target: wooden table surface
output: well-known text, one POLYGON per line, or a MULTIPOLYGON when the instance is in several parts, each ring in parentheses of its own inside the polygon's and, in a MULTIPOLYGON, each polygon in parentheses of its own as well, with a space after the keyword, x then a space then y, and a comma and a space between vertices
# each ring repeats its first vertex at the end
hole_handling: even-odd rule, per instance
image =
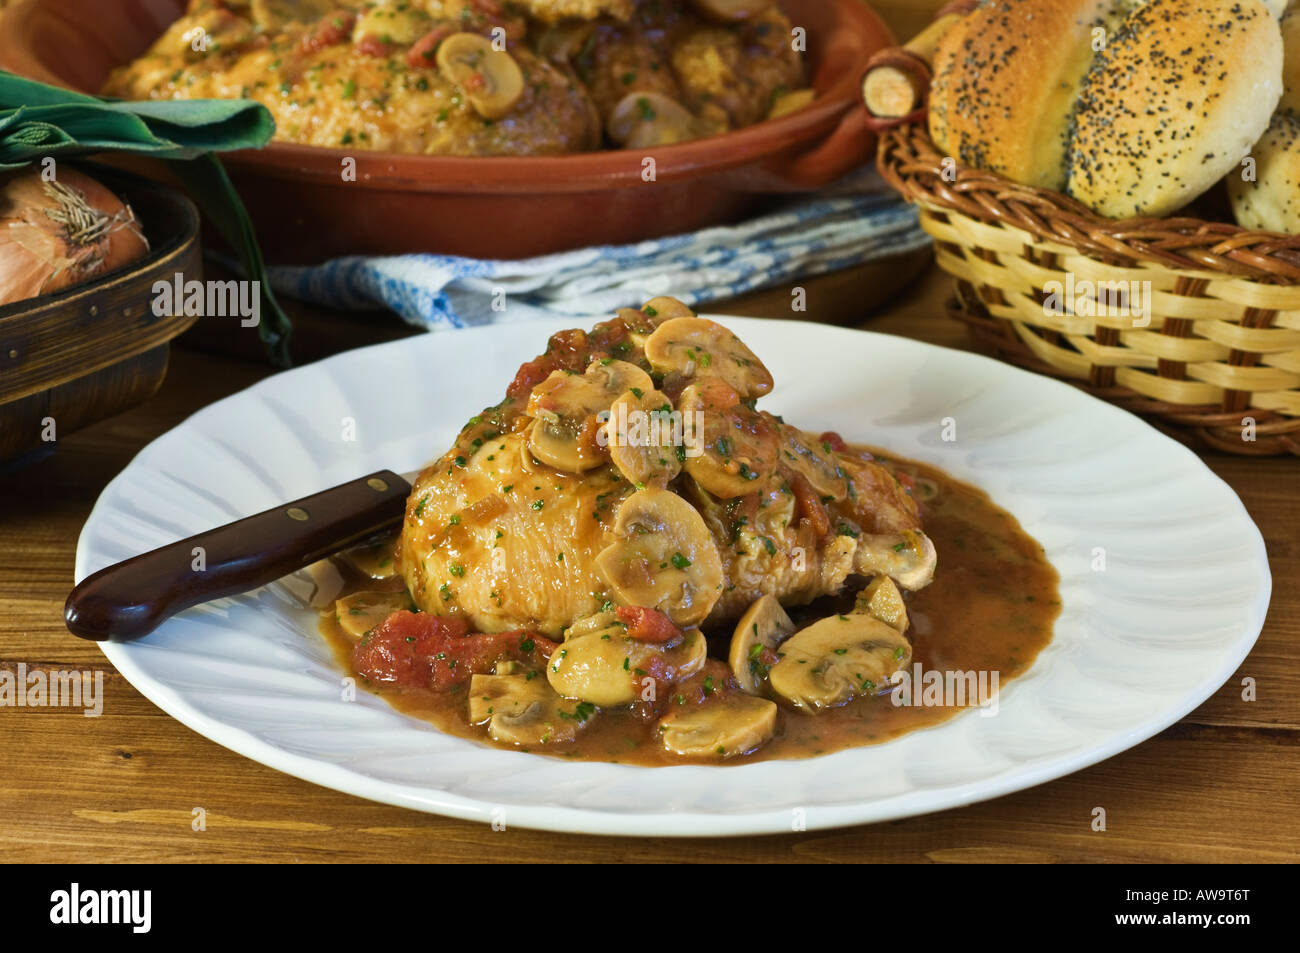
MULTIPOLYGON (((956 861, 1295 861, 1300 858, 1295 785, 1300 763, 1300 464, 1293 459, 1248 460, 1210 453, 1205 462, 1237 491, 1266 538, 1274 579, 1273 601, 1260 641, 1238 672, 1200 708, 1161 735, 1097 766, 1039 787, 970 807, 874 826, 764 837, 700 840, 576 836, 489 827, 371 803, 288 777, 220 747, 157 710, 108 665, 96 647, 67 634, 60 613, 71 584, 76 538, 98 494, 144 445, 198 409, 263 378, 269 370, 255 362, 177 346, 163 390, 145 405, 60 440, 54 455, 0 479, 0 668, 103 671, 105 691, 103 716, 86 719, 78 709, 0 707, 7 762, 0 774, 0 857, 12 862, 217 861, 956 861), (1095 807, 1106 809, 1107 831, 1091 830, 1095 807), (206 812, 206 831, 192 830, 194 808, 206 812), (1242 700, 1244 678, 1255 680, 1256 700, 1242 700)), ((964 331, 941 313, 949 283, 932 268, 905 293, 859 326, 954 347, 966 347, 964 331)), ((840 306, 891 269, 810 284, 810 307, 840 306)), ((322 353, 376 334, 373 327, 336 321, 319 324, 315 346, 322 353)), ((880 4, 903 32, 923 22, 927 1, 891 0, 880 4)), ((737 311, 778 314, 789 307, 787 290, 748 299, 737 311)), ((407 333, 393 322, 381 322, 381 337, 407 333)))
MULTIPOLYGON (((1294 861, 1300 857, 1295 781, 1300 772, 1300 549, 1297 543, 1300 462, 1207 456, 1207 463, 1237 491, 1265 536, 1275 577, 1273 603, 1260 641, 1239 672, 1188 718, 1138 747, 1075 775, 987 803, 915 819, 857 828, 756 838, 683 841, 575 836, 490 827, 375 804, 288 777, 217 746, 156 709, 109 666, 94 645, 71 637, 62 626, 61 607, 71 585, 76 537, 100 490, 140 448, 202 406, 259 380, 269 372, 257 363, 178 347, 164 388, 150 403, 60 440, 56 454, 0 480, 0 668, 104 671, 104 715, 86 719, 78 709, 1 708, 7 764, 0 776, 0 855, 9 861, 618 860, 823 860, 976 862, 998 860, 1146 861, 1294 861), (1092 811, 1106 808, 1107 831, 1091 831, 1092 811), (1242 701, 1241 680, 1254 678, 1258 700, 1242 701), (206 832, 190 830, 195 807, 206 811, 206 832)), ((941 313, 948 281, 931 270, 906 294, 860 326, 955 347, 965 347, 964 330, 941 313)), ((782 291, 747 306, 749 313, 773 312, 787 296, 782 291)))

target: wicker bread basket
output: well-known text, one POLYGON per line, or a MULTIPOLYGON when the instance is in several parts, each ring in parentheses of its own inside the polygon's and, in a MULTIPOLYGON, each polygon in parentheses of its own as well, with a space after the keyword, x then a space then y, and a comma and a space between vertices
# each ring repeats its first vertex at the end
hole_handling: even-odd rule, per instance
POLYGON ((878 168, 890 185, 918 207, 923 228, 934 238, 937 263, 957 280, 956 297, 949 307, 980 346, 1007 361, 1070 381, 1155 423, 1184 441, 1244 455, 1300 454, 1300 238, 1193 218, 1106 220, 1063 194, 1020 185, 996 174, 965 168, 940 153, 929 137, 922 112, 881 131, 878 168), (1089 288, 1110 289, 1101 298, 1108 307, 1061 307, 1063 300, 1083 302, 1089 288), (1115 293, 1129 287, 1143 291, 1145 313, 1115 293))

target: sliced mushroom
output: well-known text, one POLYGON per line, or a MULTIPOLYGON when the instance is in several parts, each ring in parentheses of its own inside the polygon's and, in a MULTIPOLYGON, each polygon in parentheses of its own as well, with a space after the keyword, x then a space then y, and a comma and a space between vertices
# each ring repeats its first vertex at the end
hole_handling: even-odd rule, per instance
POLYGON ((680 644, 670 647, 665 653, 665 665, 663 670, 669 681, 681 681, 691 677, 703 669, 708 660, 708 642, 702 631, 697 628, 689 628, 683 634, 683 639, 680 644))
POLYGON ((661 391, 633 389, 626 392, 611 405, 609 421, 606 425, 607 447, 610 459, 626 479, 638 488, 649 487, 664 488, 680 473, 686 452, 686 440, 691 436, 684 431, 682 416, 673 410, 670 400, 661 391))
POLYGON ((776 119, 802 109, 811 104, 815 100, 816 94, 814 89, 806 88, 786 93, 775 98, 769 111, 767 119, 776 119))
POLYGON ((773 387, 772 376, 756 355, 732 332, 716 322, 701 317, 680 317, 671 319, 660 325, 645 343, 645 355, 655 370, 663 373, 676 372, 686 378, 707 377, 721 378, 744 400, 760 397, 769 393, 773 387))
POLYGON ((603 577, 624 605, 658 609, 668 615, 677 626, 693 626, 702 623, 720 596, 723 573, 718 547, 698 511, 674 492, 648 488, 634 493, 622 502, 613 530, 619 538, 596 557, 596 564, 603 577))
POLYGON ((619 624, 617 614, 611 610, 594 614, 578 620, 564 630, 564 636, 566 640, 595 632, 602 631, 619 624))
POLYGON ((520 745, 555 744, 571 742, 596 714, 593 705, 576 703, 557 694, 543 678, 521 674, 499 675, 477 675, 472 676, 469 692, 469 721, 474 724, 487 723, 490 736, 498 742, 520 745))
POLYGON ((644 392, 653 390, 653 381, 643 370, 629 362, 610 360, 593 362, 582 375, 556 370, 533 389, 524 413, 536 419, 529 431, 528 450, 541 462, 567 472, 583 472, 604 464, 605 458, 598 445, 598 418, 624 393, 633 387, 644 392))
POLYGON ((546 667, 547 677, 551 687, 561 695, 604 706, 618 706, 633 703, 639 694, 634 669, 641 669, 653 654, 651 646, 628 638, 624 627, 615 625, 603 630, 568 638, 552 655, 546 667))
POLYGON ((524 77, 518 64, 508 52, 495 50, 490 39, 475 33, 461 32, 448 37, 439 44, 436 54, 436 62, 443 77, 460 88, 475 111, 485 119, 500 119, 509 114, 524 93, 524 77))
POLYGON ((385 535, 381 539, 350 548, 339 553, 338 557, 358 571, 373 579, 380 580, 395 577, 397 573, 394 556, 396 548, 396 540, 390 535, 385 535))
POLYGON ((405 589, 398 591, 366 591, 356 592, 337 600, 335 604, 336 618, 341 629, 354 638, 361 638, 365 633, 384 622, 393 612, 415 608, 405 589))
POLYGON ((650 376, 641 368, 629 362, 609 358, 591 362, 583 375, 598 382, 607 394, 616 397, 633 388, 645 391, 653 389, 654 383, 650 376))
POLYGON ((569 638, 553 653, 545 669, 552 689, 564 696, 608 707, 629 704, 639 699, 645 690, 645 679, 657 676, 676 681, 689 677, 702 668, 707 658, 707 641, 698 629, 690 629, 675 643, 659 645, 628 638, 625 625, 614 625, 607 628, 569 638))
POLYGON ((779 442, 774 419, 751 409, 740 402, 735 391, 719 378, 707 378, 687 387, 679 397, 678 406, 684 422, 689 421, 694 439, 685 452, 684 467, 700 486, 720 499, 729 499, 763 491, 776 478, 779 442))
POLYGON ((728 661, 739 687, 748 694, 759 695, 769 667, 762 660, 763 650, 774 650, 795 631, 794 624, 775 596, 768 594, 755 601, 738 622, 731 640, 728 661))
MULTIPOLYGON (((368 4, 359 11, 353 33, 355 37, 375 36, 397 45, 407 45, 416 41, 427 28, 427 21, 420 11, 409 9, 409 3, 390 3, 368 4)), ((326 4, 324 9, 319 12, 303 8, 303 4, 294 0, 287 8, 274 28, 277 31, 283 28, 284 20, 307 22, 323 17, 333 9, 337 9, 338 4, 326 4)))
POLYGON ((919 530, 908 530, 897 534, 861 535, 854 557, 854 571, 863 575, 887 575, 902 588, 914 591, 925 587, 932 581, 937 562, 937 551, 928 536, 919 530))
POLYGON ((732 694, 708 701, 697 707, 671 711, 658 722, 662 742, 667 751, 686 756, 728 758, 749 753, 768 741, 776 731, 777 707, 772 701, 743 694, 732 694))
POLYGON ((606 128, 610 138, 624 148, 633 149, 669 145, 700 138, 704 130, 694 115, 676 100, 659 93, 648 91, 634 91, 625 95, 615 106, 607 118, 606 128))
POLYGON ((855 612, 864 612, 886 623, 900 633, 905 633, 909 625, 909 621, 904 601, 897 586, 889 576, 877 576, 856 598, 855 612))
POLYGON ((772 6, 772 0, 692 0, 692 4, 701 15, 715 22, 726 24, 748 21, 772 6))
POLYGON ((695 313, 691 308, 676 298, 669 296, 660 296, 649 300, 642 307, 640 311, 650 317, 665 321, 677 317, 695 317, 695 313))
POLYGON ((843 468, 830 445, 792 426, 783 423, 779 425, 781 442, 780 457, 781 465, 790 472, 801 474, 821 497, 842 500, 848 495, 848 481, 843 468))
POLYGON ((780 659, 769 671, 769 683, 774 691, 801 709, 812 712, 842 704, 858 695, 874 694, 887 685, 892 675, 910 662, 911 648, 907 639, 891 626, 869 615, 856 613, 826 618, 799 632, 783 643, 779 651, 780 659))

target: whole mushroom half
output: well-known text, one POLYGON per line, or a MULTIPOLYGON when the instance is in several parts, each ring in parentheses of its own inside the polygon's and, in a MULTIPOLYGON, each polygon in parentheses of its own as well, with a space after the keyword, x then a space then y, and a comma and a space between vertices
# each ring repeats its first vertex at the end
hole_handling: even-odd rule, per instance
POLYGON ((684 467, 700 486, 719 499, 729 499, 763 491, 775 479, 779 456, 779 442, 774 420, 742 404, 736 391, 720 378, 706 378, 686 387, 679 398, 678 405, 684 421, 690 421, 696 445, 685 457, 684 467))
POLYGON ((782 423, 779 427, 781 440, 780 449, 780 460, 783 466, 792 472, 802 475, 821 497, 840 501, 848 496, 848 481, 842 466, 829 445, 790 425, 782 423))
POLYGON ((367 632, 384 622, 393 613, 402 610, 410 610, 414 608, 412 601, 406 590, 399 591, 357 591, 338 599, 335 603, 336 619, 341 629, 351 637, 359 639, 367 632))
POLYGON ((627 94, 616 104, 606 120, 606 129, 610 138, 624 148, 633 149, 670 145, 700 138, 705 131, 698 119, 679 102, 662 94, 649 91, 635 91, 627 94))
POLYGON ((707 657, 707 641, 698 629, 687 630, 679 640, 665 644, 657 644, 630 638, 624 625, 615 625, 569 638, 553 653, 546 669, 549 686, 563 696, 607 707, 631 704, 642 696, 646 679, 662 676, 671 682, 686 678, 703 668, 707 657))
POLYGON ((647 301, 640 310, 644 314, 652 318, 656 318, 662 321, 678 317, 694 317, 695 313, 691 308, 678 299, 670 296, 658 296, 647 301))
POLYGON ((559 370, 553 372, 533 389, 524 413, 535 419, 528 436, 528 449, 540 462, 567 472, 579 473, 602 465, 606 461, 598 445, 598 420, 626 391, 652 392, 654 385, 648 374, 632 363, 616 360, 592 361, 582 375, 559 370))
POLYGON ((633 388, 618 398, 610 408, 608 421, 606 425, 607 447, 610 459, 625 478, 635 486, 664 488, 680 473, 685 455, 685 443, 688 436, 683 427, 683 418, 674 412, 669 398, 660 391, 633 388))
POLYGON ((669 751, 684 756, 729 758, 749 753, 768 741, 774 735, 777 719, 777 705, 771 701, 745 694, 737 693, 710 700, 697 707, 671 711, 659 721, 662 745, 669 751))
POLYGON ((872 576, 882 574, 889 576, 902 588, 915 591, 925 587, 932 581, 937 563, 937 552, 933 543, 926 534, 918 530, 908 530, 895 534, 861 535, 854 556, 854 570, 860 574, 872 576))
POLYGON ((766 678, 772 656, 778 646, 795 631, 794 623, 774 595, 768 594, 754 602, 741 618, 736 627, 730 645, 728 659, 733 675, 742 691, 752 695, 761 695, 763 682, 766 678))
POLYGON ((874 694, 887 684, 894 673, 909 664, 912 646, 904 636, 885 622, 865 613, 855 612, 823 619, 797 633, 780 646, 778 663, 769 671, 769 683, 775 692, 802 710, 815 712, 842 704, 859 695, 874 694))
POLYGON ((485 119, 496 120, 507 116, 523 95, 525 85, 523 74, 517 62, 508 52, 495 49, 490 39, 475 33, 461 32, 448 37, 439 44, 436 54, 436 62, 443 77, 460 88, 475 111, 485 119))
POLYGON ((702 623, 720 596, 723 577, 722 563, 717 545, 699 512, 680 496, 668 490, 648 489, 633 493, 620 506, 614 528, 617 539, 595 558, 600 573, 623 605, 658 609, 679 626, 693 626, 702 623))
POLYGON ((662 373, 676 372, 684 378, 713 377, 722 379, 734 390, 742 401, 763 396, 771 392, 774 382, 770 373, 757 356, 730 330, 706 318, 694 317, 679 317, 664 321, 645 342, 645 355, 654 369, 662 373))
POLYGON ((596 714, 594 706, 562 697, 543 678, 521 674, 476 675, 472 677, 469 690, 469 721, 474 724, 487 723, 490 736, 498 742, 521 745, 556 744, 572 741, 596 714))

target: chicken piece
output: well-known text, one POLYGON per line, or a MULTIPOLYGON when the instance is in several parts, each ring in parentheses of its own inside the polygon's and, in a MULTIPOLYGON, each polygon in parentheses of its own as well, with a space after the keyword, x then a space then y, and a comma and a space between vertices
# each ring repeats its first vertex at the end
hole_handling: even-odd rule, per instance
POLYGON ((922 532, 918 504, 888 468, 829 434, 816 438, 755 407, 757 397, 772 388, 771 376, 749 349, 724 327, 693 316, 679 302, 658 300, 641 311, 627 309, 589 334, 571 330, 554 336, 545 354, 521 367, 504 400, 471 420, 452 449, 420 475, 413 488, 399 545, 399 566, 414 601, 425 613, 466 616, 473 631, 528 629, 556 638, 577 621, 620 606, 657 609, 682 628, 731 622, 765 594, 791 606, 841 591, 850 574, 889 575, 903 588, 921 588, 934 573, 934 549, 922 532), (610 456, 610 437, 637 433, 637 420, 605 424, 608 407, 636 408, 618 394, 659 394, 665 405, 646 413, 648 421, 680 428, 671 444, 660 432, 645 438, 651 453, 676 451, 681 466, 662 469, 655 484, 634 483, 610 456), (533 451, 535 444, 562 467, 543 463, 533 451), (545 424, 545 443, 534 443, 545 424))
POLYGON ((722 25, 710 22, 683 0, 640 4, 628 23, 603 20, 593 24, 561 24, 538 39, 539 53, 571 66, 589 90, 610 138, 621 145, 651 145, 706 137, 749 126, 767 118, 777 98, 805 85, 802 59, 791 43, 791 21, 776 8, 757 12, 750 20, 722 25), (621 129, 639 115, 657 127, 658 138, 631 137, 621 129), (670 113, 669 104, 679 107, 681 113, 670 113))
POLYGON ((398 0, 330 4, 326 14, 315 0, 254 0, 244 3, 196 0, 188 15, 173 25, 142 58, 112 73, 104 93, 131 99, 245 98, 263 103, 276 121, 275 139, 322 147, 434 155, 549 155, 588 151, 601 145, 601 121, 587 92, 564 69, 534 54, 522 42, 526 22, 490 0, 470 3, 398 0), (492 46, 498 29, 504 30, 505 50, 492 46))
POLYGON ((627 20, 632 14, 636 0, 515 0, 515 5, 522 9, 531 17, 545 23, 554 23, 568 19, 591 20, 604 16, 611 17, 618 20, 627 20))

